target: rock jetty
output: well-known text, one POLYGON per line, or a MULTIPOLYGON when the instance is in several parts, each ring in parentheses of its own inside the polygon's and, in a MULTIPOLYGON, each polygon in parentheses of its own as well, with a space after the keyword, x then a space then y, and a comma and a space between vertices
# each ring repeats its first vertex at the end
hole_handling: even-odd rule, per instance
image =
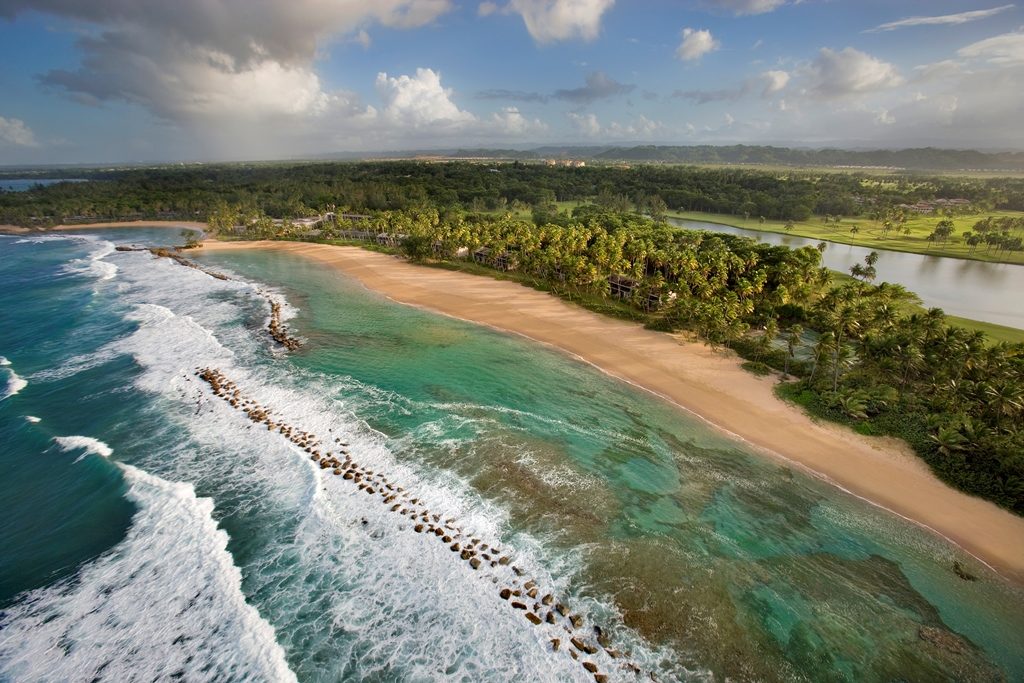
MULTIPOLYGON (((512 554, 494 543, 488 543, 468 533, 452 518, 445 519, 430 510, 411 492, 382 474, 359 464, 350 452, 348 443, 336 436, 331 443, 275 417, 272 410, 250 398, 219 369, 196 368, 195 375, 209 386, 213 394, 247 416, 253 423, 265 425, 268 431, 277 433, 309 456, 324 474, 341 477, 387 508, 389 512, 406 518, 412 533, 421 534, 445 544, 453 557, 500 586, 496 595, 535 627, 557 630, 562 636, 549 638, 550 649, 567 653, 600 683, 608 681, 608 674, 600 672, 598 663, 583 658, 603 653, 609 661, 621 658, 622 654, 610 648, 605 632, 598 625, 586 631, 583 616, 573 612, 550 591, 542 592, 537 582, 516 565, 512 554)), ((628 662, 620 662, 622 671, 637 672, 639 668, 628 662)))

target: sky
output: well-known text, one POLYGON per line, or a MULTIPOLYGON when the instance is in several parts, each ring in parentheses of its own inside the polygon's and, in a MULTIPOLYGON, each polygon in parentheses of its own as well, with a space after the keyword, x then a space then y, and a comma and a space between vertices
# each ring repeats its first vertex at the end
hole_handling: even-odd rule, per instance
POLYGON ((773 144, 810 147, 1024 149, 1024 5, 937 0, 0 0, 0 165, 300 158, 334 153, 467 147, 520 148, 545 144, 773 144))

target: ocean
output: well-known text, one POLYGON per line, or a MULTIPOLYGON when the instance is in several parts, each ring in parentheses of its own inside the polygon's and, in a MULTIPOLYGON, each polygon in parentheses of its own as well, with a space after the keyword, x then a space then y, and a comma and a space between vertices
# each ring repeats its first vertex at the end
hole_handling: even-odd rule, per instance
POLYGON ((915 681, 1024 681, 1024 595, 953 545, 795 469, 752 452, 678 409, 567 356, 527 340, 390 302, 333 270, 289 254, 249 251, 188 256, 227 280, 142 252, 118 252, 115 244, 173 244, 175 230, 128 229, 59 235, 0 237, 0 549, 0 679, 12 681, 595 681, 584 661, 608 680, 915 681), (217 396, 195 372, 213 367, 271 415, 271 429, 217 396), (283 432, 285 425, 316 436, 318 447, 358 462, 362 483, 325 469, 283 432), (301 348, 287 352, 266 333, 273 302, 301 348), (952 571, 955 561, 979 580, 966 582, 952 571), (477 566, 462 558, 471 543, 477 566))

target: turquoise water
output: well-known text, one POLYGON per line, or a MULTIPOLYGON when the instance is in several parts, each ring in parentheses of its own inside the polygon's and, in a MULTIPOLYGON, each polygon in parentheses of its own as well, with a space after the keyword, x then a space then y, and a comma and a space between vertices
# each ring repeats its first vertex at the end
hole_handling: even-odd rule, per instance
POLYGON ((963 554, 918 529, 802 474, 756 456, 671 407, 561 355, 520 339, 389 302, 339 275, 289 255, 250 252, 199 256, 204 266, 236 276, 227 282, 143 253, 112 252, 112 242, 167 242, 172 231, 119 231, 67 238, 0 238, 0 352, 10 364, 0 369, 0 403, 3 523, 0 534, 0 678, 12 680, 147 680, 175 675, 185 680, 594 680, 578 662, 549 645, 551 637, 569 638, 561 625, 532 625, 498 596, 504 569, 477 571, 340 477, 324 476, 302 451, 215 398, 192 374, 197 366, 217 367, 286 423, 328 437, 344 434, 356 459, 415 493, 428 507, 513 556, 516 566, 585 617, 584 633, 599 622, 622 657, 591 657, 612 680, 639 680, 654 671, 660 680, 1024 680, 1024 597, 963 554), (290 329, 306 342, 299 352, 284 355, 267 337, 268 295, 283 303, 290 329), (981 578, 969 584, 950 571, 955 559, 981 578))

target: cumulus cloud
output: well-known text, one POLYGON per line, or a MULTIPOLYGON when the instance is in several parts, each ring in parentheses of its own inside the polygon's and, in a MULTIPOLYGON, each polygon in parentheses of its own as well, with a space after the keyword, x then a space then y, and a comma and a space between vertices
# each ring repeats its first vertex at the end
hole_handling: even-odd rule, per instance
POLYGON ((521 15, 530 34, 539 44, 575 38, 586 40, 594 40, 600 32, 602 15, 613 6, 615 0, 510 0, 504 11, 517 13, 521 15))
POLYGON ((992 64, 1003 65, 1024 64, 1024 31, 1003 34, 976 42, 960 49, 956 52, 960 57, 982 59, 992 64))
POLYGON ((283 116, 324 114, 336 103, 348 111, 354 99, 345 93, 326 93, 313 67, 318 44, 335 35, 349 35, 358 42, 369 43, 364 27, 372 22, 403 29, 429 23, 452 7, 451 0, 378 0, 372 4, 354 0, 292 0, 286 3, 239 0, 179 0, 171 3, 158 0, 90 0, 5 0, 0 3, 0 15, 11 19, 22 12, 33 10, 93 24, 98 30, 84 32, 78 43, 82 58, 78 69, 52 71, 41 76, 42 83, 63 89, 81 101, 96 103, 114 99, 139 104, 161 118, 178 123, 206 119, 263 120, 283 116))
POLYGON ((440 74, 428 68, 419 68, 414 76, 404 75, 390 78, 386 73, 379 73, 376 80, 376 89, 383 103, 381 114, 392 123, 417 128, 427 126, 435 127, 456 126, 475 121, 475 115, 460 109, 451 99, 452 91, 442 86, 440 74))
POLYGON ((676 51, 677 58, 686 61, 698 60, 705 55, 720 48, 720 44, 712 35, 710 31, 706 29, 699 30, 687 27, 682 30, 682 40, 676 51))
POLYGON ((545 133, 549 127, 538 119, 526 119, 516 107, 507 107, 502 110, 491 115, 488 122, 492 130, 497 133, 517 137, 545 133))
POLYGON ((603 72, 597 71, 587 75, 584 86, 578 88, 557 90, 554 94, 555 98, 578 104, 589 104, 597 100, 609 98, 630 93, 635 89, 635 85, 619 83, 603 72))
POLYGON ((379 0, 369 3, 358 0, 290 0, 286 2, 253 2, 249 0, 177 0, 173 3, 157 0, 5 0, 0 3, 0 16, 11 18, 25 11, 36 11, 98 24, 116 33, 126 26, 147 27, 151 33, 166 36, 170 41, 226 54, 239 69, 267 59, 292 64, 298 62, 307 63, 314 57, 319 39, 336 34, 349 32, 367 23, 377 23, 396 28, 410 28, 425 25, 453 8, 451 0, 379 0))
POLYGON ((965 73, 965 69, 963 64, 954 60, 942 60, 942 61, 921 65, 914 67, 912 82, 917 83, 925 83, 933 81, 941 80, 960 75, 965 73))
POLYGON ((571 125, 577 132, 588 137, 595 137, 601 133, 602 127, 596 115, 592 113, 584 114, 570 112, 567 115, 571 125))
POLYGON ((33 132, 22 120, 14 118, 7 118, 0 116, 0 144, 22 147, 36 147, 38 145, 33 132))
POLYGON ((761 95, 766 98, 783 90, 789 82, 791 76, 788 72, 781 70, 771 70, 761 73, 761 79, 764 85, 761 95))
POLYGON ((663 135, 669 132, 667 127, 662 123, 648 118, 642 115, 628 122, 622 123, 614 121, 605 126, 601 124, 597 116, 592 113, 578 113, 570 112, 567 116, 572 127, 576 133, 584 137, 593 138, 599 137, 606 140, 629 140, 650 139, 656 135, 663 135))
POLYGON ((747 15, 756 15, 770 12, 786 4, 786 0, 706 0, 705 4, 714 9, 723 10, 738 16, 747 15))
POLYGON ((809 67, 810 84, 809 89, 812 94, 825 98, 833 98, 885 89, 899 85, 904 81, 894 66, 853 48, 848 47, 839 52, 827 48, 822 48, 809 67))
POLYGON ((988 9, 967 11, 953 14, 933 16, 914 16, 882 24, 865 32, 885 32, 910 27, 930 25, 958 25, 983 19, 999 14, 1013 8, 1013 3, 988 9))
POLYGON ((661 122, 649 119, 642 115, 630 122, 623 124, 617 122, 613 122, 607 126, 606 131, 607 136, 611 138, 624 139, 650 139, 655 136, 666 133, 667 127, 661 122))

